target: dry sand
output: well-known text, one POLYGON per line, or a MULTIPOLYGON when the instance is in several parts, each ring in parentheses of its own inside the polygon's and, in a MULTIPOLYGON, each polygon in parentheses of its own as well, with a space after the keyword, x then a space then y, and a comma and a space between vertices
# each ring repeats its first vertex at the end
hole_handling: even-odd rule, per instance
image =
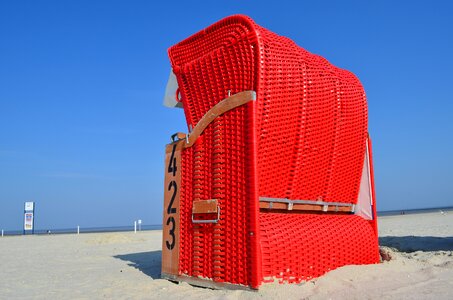
POLYGON ((266 284, 258 292, 240 291, 222 291, 199 288, 183 283, 179 285, 160 279, 161 231, 149 231, 137 233, 110 233, 70 235, 30 236, 21 236, 0 238, 0 299, 97 299, 101 298, 114 299, 294 299, 308 298, 313 299, 453 299, 453 212, 443 214, 439 213, 381 217, 379 221, 380 243, 393 256, 393 260, 376 265, 360 266, 348 266, 332 271, 318 279, 298 285, 266 284))

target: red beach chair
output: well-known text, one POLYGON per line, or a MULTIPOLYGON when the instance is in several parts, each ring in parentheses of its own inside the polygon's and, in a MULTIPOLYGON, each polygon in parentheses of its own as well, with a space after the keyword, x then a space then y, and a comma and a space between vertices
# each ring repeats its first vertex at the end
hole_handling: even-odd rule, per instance
POLYGON ((379 263, 379 259, 370 140, 367 131, 367 105, 364 90, 358 79, 350 72, 334 67, 326 59, 308 52, 291 41, 257 25, 248 17, 239 15, 226 18, 170 48, 169 55, 178 86, 189 130, 188 134, 176 134, 166 149, 164 220, 163 224, 162 277, 209 287, 257 289, 263 282, 274 281, 296 283, 316 277, 343 265, 379 263))

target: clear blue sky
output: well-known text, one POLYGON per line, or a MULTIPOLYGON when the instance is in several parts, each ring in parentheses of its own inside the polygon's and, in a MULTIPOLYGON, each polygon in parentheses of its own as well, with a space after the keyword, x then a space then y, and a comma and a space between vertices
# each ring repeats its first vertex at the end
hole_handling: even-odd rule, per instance
POLYGON ((383 210, 453 205, 453 125, 453 4, 449 1, 256 1, 17 1, 0 2, 0 229, 22 229, 23 202, 31 200, 37 203, 36 227, 41 229, 73 227, 129 225, 139 217, 147 224, 160 224, 162 211, 164 146, 172 133, 186 129, 182 111, 162 107, 162 100, 169 71, 167 48, 225 16, 238 13, 249 15, 259 24, 279 34, 288 36, 301 46, 328 59, 331 63, 354 72, 361 80, 367 92, 369 105, 369 128, 373 138, 378 209, 383 210))

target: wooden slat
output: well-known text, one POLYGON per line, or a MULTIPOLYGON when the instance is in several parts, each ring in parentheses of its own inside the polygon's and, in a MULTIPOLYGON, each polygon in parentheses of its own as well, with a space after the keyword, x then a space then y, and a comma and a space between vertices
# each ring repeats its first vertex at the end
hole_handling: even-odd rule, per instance
POLYGON ((217 199, 212 199, 210 200, 204 200, 194 201, 193 204, 192 213, 194 214, 213 213, 217 213, 218 211, 218 204, 217 199))
POLYGON ((213 121, 219 116, 230 110, 247 103, 256 99, 256 93, 253 91, 245 91, 236 94, 225 99, 221 101, 214 106, 207 112, 204 115, 199 121, 193 129, 191 133, 189 134, 188 143, 185 144, 184 147, 191 147, 209 124, 213 121))
MULTIPOLYGON (((300 204, 296 203, 292 204, 292 209, 288 209, 289 205, 288 203, 280 202, 260 202, 260 208, 272 210, 272 209, 283 210, 307 211, 324 211, 324 205, 310 204, 300 204)), ((352 212, 354 207, 348 206, 343 206, 329 205, 327 208, 327 212, 352 212)))

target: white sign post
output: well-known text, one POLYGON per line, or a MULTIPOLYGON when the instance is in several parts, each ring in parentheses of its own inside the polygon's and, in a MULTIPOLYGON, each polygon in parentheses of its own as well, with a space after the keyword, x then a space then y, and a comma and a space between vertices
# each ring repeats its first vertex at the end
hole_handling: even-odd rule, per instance
POLYGON ((138 221, 138 225, 139 229, 137 230, 141 231, 141 227, 142 221, 140 218, 138 221))
POLYGON ((31 231, 32 234, 34 234, 34 215, 35 203, 33 202, 25 202, 24 209, 24 232, 22 233, 26 234, 27 231, 31 231))
POLYGON ((25 213, 24 224, 24 230, 33 230, 33 221, 34 217, 33 212, 27 212, 25 213))
POLYGON ((25 202, 25 206, 24 210, 27 211, 34 211, 34 202, 25 202))

